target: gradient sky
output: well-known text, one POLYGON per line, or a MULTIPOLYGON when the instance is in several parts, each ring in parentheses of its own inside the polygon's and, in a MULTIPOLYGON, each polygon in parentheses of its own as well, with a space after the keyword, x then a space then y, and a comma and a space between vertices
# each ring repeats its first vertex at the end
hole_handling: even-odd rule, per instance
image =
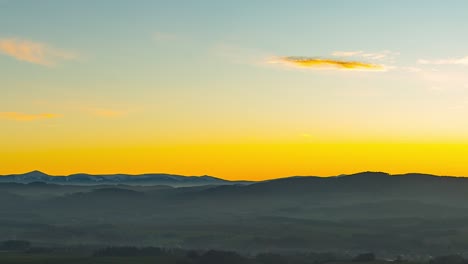
POLYGON ((467 1, 329 1, 66 1, 0 0, 0 174, 20 173, 36 169, 57 175, 81 172, 94 173, 133 173, 160 172, 190 175, 211 175, 229 179, 264 179, 296 175, 335 175, 371 170, 393 173, 420 172, 444 175, 468 176, 468 37, 467 1))

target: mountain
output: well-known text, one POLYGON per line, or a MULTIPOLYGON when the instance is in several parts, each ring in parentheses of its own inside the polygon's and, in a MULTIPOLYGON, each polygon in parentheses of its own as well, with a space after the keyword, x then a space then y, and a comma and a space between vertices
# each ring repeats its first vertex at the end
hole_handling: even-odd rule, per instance
POLYGON ((131 185, 166 185, 176 187, 201 186, 204 185, 221 185, 244 184, 249 183, 246 181, 230 181, 208 176, 187 176, 167 174, 142 174, 138 175, 118 174, 98 175, 84 174, 84 173, 65 176, 52 176, 39 171, 34 171, 23 174, 19 174, 0 176, 0 182, 9 183, 24 183, 24 184, 36 182, 49 183, 64 185, 114 185, 118 184, 131 185))
POLYGON ((271 201, 278 200, 283 204, 290 200, 292 204, 305 199, 308 204, 333 204, 344 205, 357 202, 377 202, 383 200, 419 200, 424 202, 460 204, 464 206, 468 198, 468 178, 460 177, 437 176, 433 175, 413 173, 394 175, 381 172, 363 172, 350 175, 335 177, 316 177, 312 176, 283 178, 255 183, 243 186, 220 186, 204 190, 197 195, 211 197, 219 196, 225 199, 232 197, 255 197, 260 196, 264 198, 268 197, 271 201))
POLYGON ((210 248, 244 250, 248 252, 269 252, 273 250, 293 250, 325 252, 329 251, 374 252, 381 254, 440 254, 464 252, 468 245, 468 178, 446 177, 414 173, 399 175, 392 175, 380 172, 368 172, 330 177, 299 176, 244 184, 240 184, 210 177, 189 177, 163 174, 129 175, 96 175, 78 174, 67 176, 52 176, 36 171, 25 174, 0 177, 0 198, 0 233, 7 237, 15 237, 40 243, 61 245, 84 244, 161 246, 203 249, 210 248), (183 188, 158 185, 162 183, 183 188))

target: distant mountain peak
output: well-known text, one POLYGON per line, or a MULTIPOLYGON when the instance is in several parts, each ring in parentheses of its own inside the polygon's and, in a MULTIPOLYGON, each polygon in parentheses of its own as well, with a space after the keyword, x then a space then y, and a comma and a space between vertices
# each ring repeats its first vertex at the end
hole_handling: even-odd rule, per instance
POLYGON ((376 171, 377 172, 371 171, 364 171, 366 172, 361 172, 353 174, 348 175, 346 176, 355 177, 360 177, 358 176, 364 177, 368 176, 375 177, 383 177, 392 176, 388 173, 384 172, 380 172, 376 171))
POLYGON ((40 175, 49 176, 49 175, 41 171, 37 170, 35 170, 25 173, 27 175, 40 175))

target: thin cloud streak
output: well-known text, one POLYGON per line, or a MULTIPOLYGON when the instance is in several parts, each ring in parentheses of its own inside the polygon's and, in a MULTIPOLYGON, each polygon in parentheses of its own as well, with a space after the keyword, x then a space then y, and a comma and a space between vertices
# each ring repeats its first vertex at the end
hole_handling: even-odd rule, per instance
POLYGON ((290 66, 301 68, 320 69, 347 70, 364 71, 384 71, 387 69, 382 65, 356 61, 329 59, 306 57, 281 57, 268 61, 268 63, 275 64, 284 64, 290 66))
POLYGON ((434 60, 430 60, 422 59, 418 60, 418 63, 421 64, 441 65, 468 65, 468 56, 466 56, 461 58, 455 59, 450 59, 434 60))
POLYGON ((40 65, 45 66, 52 66, 56 65, 58 61, 67 60, 73 60, 77 58, 75 54, 61 50, 49 47, 49 46, 43 43, 36 42, 14 38, 0 39, 0 53, 14 58, 18 60, 40 65))
POLYGON ((336 51, 332 53, 332 56, 343 57, 350 57, 359 55, 363 53, 363 51, 336 51))
POLYGON ((372 60, 384 60, 388 59, 393 60, 395 56, 399 55, 399 52, 395 52, 388 50, 383 50, 385 51, 378 52, 374 52, 354 51, 336 51, 332 53, 332 56, 339 57, 359 57, 372 60))
POLYGON ((35 114, 29 114, 17 112, 0 112, 0 120, 24 121, 31 121, 58 118, 62 116, 58 114, 47 113, 35 114))

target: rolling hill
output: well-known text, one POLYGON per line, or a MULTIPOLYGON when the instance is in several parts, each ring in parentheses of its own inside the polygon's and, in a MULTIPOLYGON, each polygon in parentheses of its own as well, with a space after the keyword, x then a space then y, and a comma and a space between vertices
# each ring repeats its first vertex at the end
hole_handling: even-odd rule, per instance
POLYGON ((120 174, 98 175, 84 174, 84 173, 68 175, 69 176, 52 176, 39 171, 33 171, 23 174, 8 175, 0 176, 0 182, 19 183, 28 183, 39 182, 66 185, 92 185, 115 184, 138 185, 167 185, 176 187, 189 186, 212 185, 244 184, 249 182, 245 181, 233 182, 209 176, 187 176, 167 174, 144 174, 136 175, 120 174))
MULTIPOLYGON (((441 254, 461 252, 468 247, 468 179, 419 174, 392 175, 378 172, 368 172, 336 177, 292 177, 246 184, 235 184, 214 178, 204 179, 189 187, 173 184, 173 177, 147 176, 151 181, 144 180, 146 176, 102 176, 80 175, 73 179, 83 179, 87 184, 74 180, 70 186, 63 178, 58 182, 46 180, 54 177, 35 172, 31 175, 3 176, 16 181, 0 183, 0 193, 3 201, 0 205, 0 232, 5 238, 14 237, 29 240, 35 243, 76 245, 81 244, 154 246, 191 248, 216 248, 256 252, 273 250, 375 252, 382 254, 398 253, 441 254), (129 177, 143 177, 141 181, 148 184, 127 184, 129 177), (103 177, 104 182, 91 177, 103 177), (168 186, 168 178, 172 186, 168 186)), ((200 178, 177 176, 176 180, 195 181, 200 178)))

